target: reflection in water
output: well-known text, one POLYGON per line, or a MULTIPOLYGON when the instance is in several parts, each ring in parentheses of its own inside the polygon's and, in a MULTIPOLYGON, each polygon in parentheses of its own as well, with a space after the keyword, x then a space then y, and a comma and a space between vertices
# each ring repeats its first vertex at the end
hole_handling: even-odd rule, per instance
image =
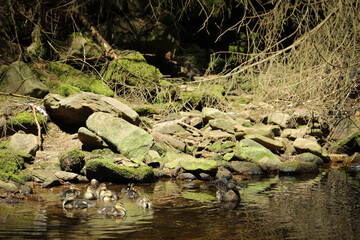
MULTIPOLYGON (((17 238, 88 239, 106 238, 131 239, 307 239, 356 239, 360 237, 360 201, 359 178, 348 176, 342 170, 331 169, 315 176, 289 177, 284 176, 259 179, 252 181, 244 182, 245 190, 241 191, 242 202, 235 210, 227 210, 215 200, 216 187, 210 182, 179 182, 174 180, 162 181, 152 184, 137 184, 143 197, 147 193, 154 207, 143 212, 137 205, 135 200, 125 198, 121 199, 127 210, 126 218, 105 217, 99 214, 97 210, 104 206, 104 202, 96 201, 96 208, 77 210, 63 210, 58 196, 64 189, 60 187, 52 190, 39 188, 38 192, 45 201, 41 203, 33 202, 24 202, 17 204, 0 204, 0 238, 6 239, 17 238)), ((124 185, 111 185, 109 189, 120 192, 124 185)), ((86 186, 81 186, 83 191, 86 186)))

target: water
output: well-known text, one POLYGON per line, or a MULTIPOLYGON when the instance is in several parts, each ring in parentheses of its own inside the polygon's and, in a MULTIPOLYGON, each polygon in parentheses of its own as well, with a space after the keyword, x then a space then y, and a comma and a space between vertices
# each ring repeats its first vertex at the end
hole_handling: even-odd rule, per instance
MULTIPOLYGON (((360 239, 360 181, 358 176, 350 176, 341 170, 329 169, 317 175, 297 177, 277 177, 246 180, 242 180, 246 190, 241 191, 242 203, 235 209, 228 209, 229 206, 220 205, 216 202, 215 195, 216 190, 210 182, 181 182, 173 180, 161 181, 150 184, 137 184, 143 194, 148 194, 155 207, 148 212, 144 212, 137 207, 134 200, 124 199, 122 200, 128 211, 126 219, 118 218, 105 218, 97 213, 97 209, 101 207, 102 203, 98 202, 97 208, 85 210, 63 210, 58 195, 65 189, 61 187, 51 189, 38 189, 37 193, 46 201, 42 202, 27 201, 16 204, 0 204, 0 238, 5 239, 182 239, 360 239)), ((120 192, 123 185, 111 185, 109 188, 120 192)), ((83 189, 86 185, 80 185, 83 189)))

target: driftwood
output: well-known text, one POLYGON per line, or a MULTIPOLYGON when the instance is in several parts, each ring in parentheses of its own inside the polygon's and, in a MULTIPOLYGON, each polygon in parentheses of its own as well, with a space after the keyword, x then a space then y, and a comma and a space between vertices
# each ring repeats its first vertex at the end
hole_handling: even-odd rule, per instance
POLYGON ((38 134, 37 138, 38 136, 38 142, 40 149, 42 149, 42 145, 41 132, 41 127, 39 123, 37 118, 35 106, 32 103, 31 106, 33 113, 36 125, 37 125, 38 134))

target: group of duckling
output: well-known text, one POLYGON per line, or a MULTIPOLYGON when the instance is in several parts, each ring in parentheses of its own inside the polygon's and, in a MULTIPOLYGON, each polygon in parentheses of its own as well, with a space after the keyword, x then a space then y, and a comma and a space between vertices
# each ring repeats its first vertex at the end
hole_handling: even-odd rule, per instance
MULTIPOLYGON (((105 202, 103 203, 114 202, 116 205, 111 205, 105 206, 97 212, 105 216, 125 217, 127 211, 123 203, 119 201, 121 197, 118 193, 107 188, 105 183, 101 183, 95 191, 94 186, 88 185, 82 199, 77 197, 81 194, 79 187, 74 184, 70 185, 69 189, 65 190, 60 196, 60 199, 63 200, 62 205, 63 209, 80 209, 91 208, 96 206, 96 202, 91 200, 99 200, 105 202)), ((140 196, 139 190, 135 187, 133 183, 131 183, 124 187, 121 192, 129 199, 137 199, 136 202, 137 206, 143 210, 151 208, 151 203, 148 195, 140 196)))

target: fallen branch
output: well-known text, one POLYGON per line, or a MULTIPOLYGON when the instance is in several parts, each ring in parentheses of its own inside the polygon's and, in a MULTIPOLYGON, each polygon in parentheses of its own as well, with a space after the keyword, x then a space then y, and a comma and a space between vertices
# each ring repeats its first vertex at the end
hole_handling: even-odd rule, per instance
POLYGON ((36 113, 35 107, 32 103, 31 106, 33 113, 36 125, 37 125, 38 134, 37 138, 38 136, 38 143, 41 150, 42 148, 41 132, 41 127, 38 121, 36 113))
POLYGON ((0 92, 0 95, 10 96, 23 98, 27 98, 32 99, 38 101, 42 100, 34 97, 22 95, 10 93, 0 92))

